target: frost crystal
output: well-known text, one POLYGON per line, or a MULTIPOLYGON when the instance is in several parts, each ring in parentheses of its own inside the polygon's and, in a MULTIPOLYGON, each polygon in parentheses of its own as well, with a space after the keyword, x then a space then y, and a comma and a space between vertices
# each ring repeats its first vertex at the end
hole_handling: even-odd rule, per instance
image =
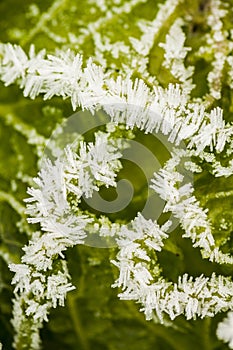
POLYGON ((227 316, 223 321, 218 324, 217 333, 217 337, 221 340, 227 343, 230 349, 233 349, 233 312, 231 311, 229 312, 228 312, 227 316))

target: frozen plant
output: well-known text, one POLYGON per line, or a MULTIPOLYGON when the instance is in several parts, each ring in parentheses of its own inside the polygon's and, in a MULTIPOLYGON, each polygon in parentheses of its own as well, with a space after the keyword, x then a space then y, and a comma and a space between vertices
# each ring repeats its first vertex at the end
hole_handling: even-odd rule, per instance
MULTIPOLYGON (((99 338, 99 327, 83 336, 77 303, 79 283, 72 282, 72 278, 79 281, 83 300, 92 304, 96 297, 89 282, 95 268, 101 264, 104 254, 108 255, 100 272, 111 271, 111 281, 107 281, 110 294, 118 287, 119 307, 132 300, 140 305, 139 310, 145 314, 145 323, 130 306, 124 311, 131 322, 141 322, 148 341, 142 344, 146 350, 160 347, 160 338, 166 339, 162 329, 166 328, 171 347, 181 349, 189 346, 216 349, 225 342, 232 348, 233 272, 232 240, 233 154, 232 94, 233 30, 231 20, 233 13, 231 1, 210 0, 193 3, 180 0, 171 0, 151 2, 146 0, 105 0, 76 3, 57 0, 44 12, 42 5, 31 3, 25 16, 34 25, 27 35, 23 28, 10 28, 0 46, 0 77, 3 93, 12 92, 9 102, 0 108, 3 144, 9 154, 9 170, 5 165, 5 158, 0 159, 0 176, 3 183, 0 198, 7 206, 2 222, 3 232, 8 230, 9 215, 14 211, 11 240, 2 232, 1 260, 13 273, 11 282, 13 286, 12 301, 13 348, 18 349, 40 349, 46 336, 41 330, 46 322, 57 315, 51 310, 65 305, 68 298, 69 311, 82 349, 87 350, 100 345, 93 344, 93 337, 99 338), (76 144, 64 133, 66 145, 60 152, 54 151, 55 159, 51 160, 41 154, 53 131, 68 122, 72 110, 87 112, 94 118, 108 115, 108 122, 98 124, 91 133, 87 121, 83 120, 83 135, 77 134, 76 144), (111 202, 113 193, 118 194, 121 179, 131 180, 135 193, 131 204, 121 212, 102 211, 91 206, 98 194, 111 202), (154 169, 152 163, 146 166, 129 150, 141 144, 153 158, 159 159, 160 167, 154 169), (201 322, 208 325, 207 333, 191 345, 190 324, 199 332, 201 322), (101 253, 100 249, 87 247, 89 240, 105 242, 111 246, 109 253, 101 253), (142 209, 145 203, 151 203, 155 195, 157 203, 150 206, 151 217, 142 209), (76 245, 88 250, 78 250, 77 266, 74 258, 76 245), (160 147, 152 141, 156 134, 160 141, 160 147), (169 151, 163 152, 161 143, 165 142, 169 151), (137 166, 146 174, 146 181, 139 173, 137 166), (226 311, 227 317, 216 323, 226 311), (181 333, 180 343, 176 341, 176 335, 181 333), (137 167, 133 167, 126 162, 136 162, 137 167), (17 171, 11 171, 12 163, 17 171)), ((103 324, 103 334, 107 332, 103 308, 115 298, 101 296, 102 307, 93 306, 97 324, 103 324)), ((107 349, 116 349, 113 331, 109 330, 112 345, 103 337, 99 344, 107 349)), ((53 323, 49 331, 57 335, 56 328, 53 323)), ((76 348, 76 342, 71 340, 70 350, 76 348)), ((135 338, 134 348, 142 348, 135 338)), ((123 347, 128 348, 127 339, 123 339, 123 347)), ((70 342, 64 337, 64 348, 70 342)), ((111 314, 108 319, 114 321, 115 315, 111 314)), ((53 139, 52 147, 59 147, 53 139)))

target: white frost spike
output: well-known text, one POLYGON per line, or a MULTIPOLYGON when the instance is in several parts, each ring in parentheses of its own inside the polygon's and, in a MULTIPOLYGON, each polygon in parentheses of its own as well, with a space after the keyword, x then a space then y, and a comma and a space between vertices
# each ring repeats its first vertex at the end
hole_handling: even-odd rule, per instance
POLYGON ((141 238, 145 239, 145 243, 150 247, 158 251, 160 251, 163 245, 163 240, 167 238, 168 234, 164 233, 169 229, 171 222, 167 221, 165 226, 160 227, 160 226, 151 220, 146 220, 139 212, 137 216, 132 223, 134 230, 138 233, 138 237, 141 236, 141 238), (148 238, 145 237, 147 236, 148 238))
POLYGON ((64 306, 65 297, 67 293, 68 292, 74 290, 75 288, 72 284, 68 282, 68 279, 66 274, 62 273, 59 271, 57 275, 53 275, 49 277, 48 276, 47 289, 47 299, 51 299, 53 307, 56 308, 57 304, 61 306, 64 306))
POLYGON ((187 54, 187 52, 191 50, 191 48, 185 47, 184 48, 184 43, 186 39, 186 37, 184 33, 181 28, 181 26, 185 23, 180 19, 179 19, 175 21, 170 30, 169 34, 166 35, 166 43, 160 43, 160 46, 164 48, 165 52, 165 64, 169 66, 171 60, 176 59, 184 59, 187 54))
MULTIPOLYGON (((16 273, 12 281, 15 286, 16 301, 14 310, 24 310, 25 314, 19 319, 18 311, 14 313, 13 323, 18 331, 26 316, 39 323, 35 330, 35 337, 39 334, 36 332, 42 325, 43 321, 48 321, 48 314, 51 307, 63 306, 67 293, 75 288, 69 281, 70 277, 66 265, 64 252, 67 248, 79 244, 83 244, 86 236, 85 228, 93 222, 92 216, 82 214, 78 209, 74 211, 72 205, 68 199, 68 193, 76 194, 77 205, 81 196, 88 193, 92 194, 94 189, 98 189, 97 185, 114 186, 116 173, 121 167, 119 159, 121 155, 120 150, 127 146, 126 142, 119 142, 111 138, 111 133, 97 132, 95 136, 95 143, 81 143, 77 154, 69 146, 62 156, 53 163, 47 159, 44 163, 38 177, 34 179, 35 187, 28 190, 30 197, 26 199, 27 207, 27 212, 31 217, 27 221, 40 224, 41 230, 33 234, 27 246, 23 248, 22 264, 11 264, 10 269, 16 273), (59 269, 54 272, 54 264, 60 257, 59 269)), ((139 256, 145 255, 143 251, 138 250, 139 256)))
POLYGON ((15 290, 14 291, 15 293, 22 292, 25 290, 29 291, 30 289, 30 279, 31 269, 28 265, 24 264, 10 264, 9 267, 10 270, 15 273, 15 274, 12 280, 12 284, 16 284, 15 290))
POLYGON ((186 68, 184 62, 187 52, 192 49, 184 46, 186 38, 185 34, 182 29, 184 22, 181 18, 178 18, 171 27, 169 32, 166 36, 166 43, 160 43, 160 45, 165 51, 164 57, 165 59, 163 63, 164 66, 169 69, 173 76, 181 82, 184 90, 188 93, 192 90, 194 86, 191 78, 194 71, 194 67, 190 66, 186 68))
POLYGON ((78 54, 76 55, 70 51, 65 52, 60 51, 55 55, 49 55, 45 56, 45 52, 39 52, 36 57, 32 50, 29 58, 19 46, 6 45, 2 44, 4 56, 0 70, 0 77, 5 84, 10 84, 19 79, 20 87, 24 89, 24 95, 33 98, 39 94, 43 94, 46 100, 56 95, 65 98, 70 97, 74 111, 78 106, 88 109, 93 113, 96 107, 103 107, 117 123, 126 123, 129 128, 136 126, 147 132, 161 132, 169 136, 169 140, 177 144, 183 139, 188 141, 189 147, 196 147, 198 154, 206 147, 215 148, 218 152, 222 151, 226 143, 233 134, 233 126, 225 125, 221 113, 221 109, 217 108, 209 114, 200 110, 200 114, 194 111, 200 109, 200 103, 193 104, 189 102, 189 88, 182 85, 175 85, 169 84, 168 88, 156 87, 151 91, 141 79, 133 79, 128 75, 125 79, 119 74, 114 81, 101 67, 94 64, 90 58, 87 63, 86 67, 83 67, 82 56, 78 54), (18 64, 18 56, 22 57, 23 65, 18 64), (198 117, 195 122, 195 112, 198 117), (32 66, 36 67, 34 72, 32 66))
POLYGON ((176 169, 185 153, 176 151, 172 154, 172 158, 168 160, 164 167, 154 174, 151 187, 161 198, 167 202, 164 208, 163 212, 171 211, 176 218, 178 218, 181 225, 185 232, 184 232, 183 237, 191 238, 194 247, 199 247, 201 250, 203 258, 209 258, 210 261, 214 261, 221 264, 233 264, 233 257, 228 254, 221 253, 217 248, 214 238, 211 231, 211 224, 207 216, 208 210, 203 209, 193 194, 194 190, 193 186, 190 184, 182 184, 183 175, 176 171, 176 169))
POLYGON ((216 333, 218 338, 226 343, 228 343, 229 348, 232 349, 233 349, 233 313, 231 310, 229 313, 228 311, 227 317, 221 322, 218 325, 216 333))
POLYGON ((41 305, 37 302, 34 300, 28 300, 27 302, 28 306, 25 312, 27 316, 33 316, 34 320, 38 322, 42 322, 44 321, 48 322, 48 319, 49 305, 46 303, 42 305, 41 305))
POLYGON ((21 47, 17 45, 5 44, 3 47, 4 52, 4 56, 2 62, 2 66, 1 64, 0 71, 1 79, 5 84, 7 86, 13 83, 16 79, 20 78, 24 78, 26 72, 25 71, 27 68, 28 62, 28 58, 27 56, 21 47))
POLYGON ((212 152, 214 148, 219 152, 223 151, 226 142, 233 133, 233 131, 231 127, 225 125, 225 121, 223 119, 223 110, 218 107, 211 111, 208 119, 203 122, 199 130, 198 134, 193 136, 188 146, 191 148, 195 145, 197 148, 198 153, 202 152, 206 146, 209 146, 212 152))

